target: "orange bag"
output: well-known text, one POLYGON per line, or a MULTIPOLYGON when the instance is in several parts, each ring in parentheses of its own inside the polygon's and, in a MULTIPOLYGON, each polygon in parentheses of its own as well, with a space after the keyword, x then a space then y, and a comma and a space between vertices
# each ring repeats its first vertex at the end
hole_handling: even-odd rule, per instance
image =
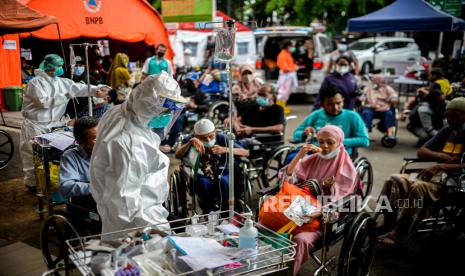
MULTIPOLYGON (((322 206, 315 197, 311 196, 309 192, 285 181, 282 186, 279 192, 274 196, 267 198, 260 208, 259 221, 264 225, 275 231, 277 231, 290 222, 290 220, 284 215, 284 211, 288 208, 296 196, 304 196, 310 199, 313 205, 322 206)), ((313 219, 313 220, 299 227, 294 228, 291 233, 295 235, 301 232, 308 232, 317 231, 320 229, 321 223, 319 219, 313 219)))

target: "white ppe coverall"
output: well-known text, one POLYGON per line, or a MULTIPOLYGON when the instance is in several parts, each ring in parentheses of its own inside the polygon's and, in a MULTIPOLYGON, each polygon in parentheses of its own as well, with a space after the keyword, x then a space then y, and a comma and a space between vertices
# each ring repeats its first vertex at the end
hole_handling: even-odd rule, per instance
MULTIPOLYGON (((20 145, 20 153, 22 161, 24 174, 24 181, 27 186, 32 187, 36 186, 33 162, 32 157, 32 150, 31 139, 35 136, 46 133, 51 131, 51 128, 65 125, 60 120, 65 113, 68 101, 73 97, 79 97, 88 96, 88 87, 86 84, 78 83, 66 78, 56 77, 50 77, 46 72, 36 68, 35 73, 36 77, 29 82, 23 97, 22 114, 24 118, 21 128, 20 145)), ((94 95, 98 88, 97 86, 91 86, 91 95, 94 95)))
MULTIPOLYGON (((162 84, 168 80, 176 83, 174 79, 166 74, 151 75, 134 89, 129 96, 126 102, 109 110, 100 120, 96 143, 92 153, 90 169, 91 182, 90 186, 92 195, 97 204, 97 208, 102 222, 102 234, 137 227, 143 227, 152 224, 167 223, 157 228, 168 232, 170 228, 167 222, 168 212, 162 205, 168 197, 169 189, 168 178, 169 158, 159 150, 160 138, 147 126, 152 117, 161 114, 163 98, 157 95, 166 91, 166 87, 162 84)), ((176 93, 180 95, 179 86, 176 86, 176 93)), ((112 235, 115 239, 119 234, 112 235)))

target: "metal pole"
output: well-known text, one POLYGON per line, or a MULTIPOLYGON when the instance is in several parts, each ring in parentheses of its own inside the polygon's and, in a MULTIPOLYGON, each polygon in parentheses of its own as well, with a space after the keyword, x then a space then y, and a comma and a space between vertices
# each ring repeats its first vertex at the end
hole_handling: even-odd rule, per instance
POLYGON ((234 144, 235 136, 233 132, 233 117, 232 113, 233 108, 232 93, 232 77, 231 62, 229 61, 226 68, 228 75, 229 102, 229 128, 228 132, 229 148, 229 158, 228 162, 229 170, 229 204, 230 218, 232 219, 234 215, 235 198, 234 191, 234 144))
MULTIPOLYGON (((232 79, 231 60, 227 62, 226 68, 228 75, 229 113, 228 118, 229 116, 229 129, 228 133, 229 147, 229 165, 228 163, 229 169, 229 212, 230 218, 232 221, 234 214, 235 199, 234 190, 234 144, 235 136, 233 132, 233 116, 232 83, 232 79)), ((235 22, 229 19, 226 23, 230 32, 234 27, 235 22)))
POLYGON ((440 54, 441 54, 442 49, 443 37, 443 32, 440 32, 439 38, 438 47, 436 54, 436 57, 434 58, 438 59, 440 54))
POLYGON ((231 13, 231 0, 228 0, 227 3, 227 14, 229 17, 233 17, 231 13))
POLYGON ((93 113, 92 98, 90 91, 91 90, 90 83, 90 79, 88 54, 88 49, 89 45, 88 43, 84 43, 85 56, 86 70, 86 76, 88 91, 88 112, 90 117, 93 117, 93 113))
POLYGON ((465 32, 463 32, 462 42, 460 50, 459 58, 461 57, 464 51, 465 47, 465 32))
MULTIPOLYGON (((377 52, 376 47, 376 32, 373 38, 374 43, 373 48, 374 46, 373 60, 373 70, 375 70, 376 66, 376 56, 377 52)), ((367 73, 371 73, 373 72, 369 72, 367 73)))

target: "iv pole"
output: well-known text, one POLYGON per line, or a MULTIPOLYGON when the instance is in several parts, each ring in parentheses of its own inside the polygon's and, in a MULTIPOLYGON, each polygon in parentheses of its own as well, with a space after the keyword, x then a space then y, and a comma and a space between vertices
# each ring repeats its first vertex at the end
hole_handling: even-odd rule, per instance
MULTIPOLYGON (((231 220, 233 219, 235 202, 234 186, 234 144, 235 136, 233 130, 233 111, 232 88, 232 79, 231 60, 229 60, 226 65, 226 69, 228 74, 228 87, 229 93, 228 91, 229 101, 229 129, 228 133, 229 147, 228 154, 229 152, 229 158, 228 162, 229 170, 229 215, 231 220)), ((235 20, 228 20, 224 23, 226 23, 229 32, 233 32, 235 25, 235 20)), ((235 44, 235 38, 234 41, 235 44)))
POLYGON ((88 51, 89 46, 98 46, 98 44, 83 43, 81 44, 70 44, 70 47, 75 46, 77 46, 84 47, 85 53, 86 76, 88 95, 88 112, 90 117, 93 117, 93 110, 92 97, 90 91, 91 91, 90 76, 89 68, 88 51))

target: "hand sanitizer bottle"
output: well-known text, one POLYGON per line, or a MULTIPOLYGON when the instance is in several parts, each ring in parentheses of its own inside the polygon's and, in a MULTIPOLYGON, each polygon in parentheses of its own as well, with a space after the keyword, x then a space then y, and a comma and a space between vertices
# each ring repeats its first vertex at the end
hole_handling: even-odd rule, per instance
POLYGON ((239 248, 242 249, 253 249, 256 253, 257 247, 258 230, 254 227, 253 222, 249 216, 245 222, 244 226, 239 230, 239 248))

